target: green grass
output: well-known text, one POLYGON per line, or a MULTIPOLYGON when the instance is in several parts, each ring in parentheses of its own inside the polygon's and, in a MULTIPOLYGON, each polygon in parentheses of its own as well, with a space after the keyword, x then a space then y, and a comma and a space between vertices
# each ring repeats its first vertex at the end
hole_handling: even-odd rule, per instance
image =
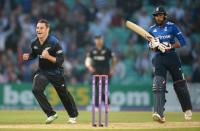
MULTIPOLYGON (((45 122, 46 117, 42 111, 40 110, 0 110, 0 126, 3 125, 7 125, 28 124, 39 124, 44 125, 44 120, 45 122)), ((153 124, 151 116, 151 112, 132 112, 126 111, 128 112, 109 112, 109 124, 114 123, 143 123, 152 122, 152 124, 153 124)), ((167 113, 166 114, 166 118, 168 122, 184 122, 184 124, 189 124, 184 120, 182 112, 169 112, 167 113)), ((78 123, 86 124, 90 125, 91 123, 91 112, 84 111, 80 111, 80 113, 78 119, 78 123)), ((145 130, 152 131, 161 131, 159 130, 168 131, 172 131, 170 130, 179 131, 195 131, 200 130, 200 126, 199 124, 199 128, 189 128, 161 129, 137 129, 141 131, 147 131, 145 130)), ((58 111, 59 118, 53 123, 56 124, 60 124, 67 125, 68 116, 66 112, 64 111, 58 111)), ((193 114, 193 118, 190 122, 200 122, 200 112, 194 112, 193 114)), ((27 129, 4 129, 0 128, 0 131, 23 131, 27 130, 27 129)), ((28 129, 28 130, 39 131, 41 130, 44 131, 43 129, 28 129)), ((62 131, 67 129, 56 129, 56 131, 62 130, 62 131)), ((48 131, 52 131, 53 129, 44 129, 48 131)), ((85 129, 81 129, 81 131, 87 130, 85 129)), ((125 130, 131 130, 129 129, 122 129, 125 130)), ((120 129, 114 129, 117 130, 122 130, 120 129)), ((106 128, 102 129, 105 130, 105 129, 106 128)))

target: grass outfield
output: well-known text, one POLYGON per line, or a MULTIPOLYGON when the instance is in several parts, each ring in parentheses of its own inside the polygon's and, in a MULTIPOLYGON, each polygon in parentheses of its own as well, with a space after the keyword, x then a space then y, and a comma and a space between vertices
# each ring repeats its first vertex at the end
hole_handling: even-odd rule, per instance
POLYGON ((102 127, 104 128, 95 128, 91 127, 91 112, 84 111, 80 111, 80 113, 78 119, 78 123, 73 125, 69 124, 67 124, 68 117, 65 111, 58 111, 59 118, 52 124, 48 125, 45 125, 44 122, 46 118, 42 111, 22 110, 0 110, 0 131, 22 131, 20 130, 26 131, 24 130, 41 131, 47 130, 49 131, 56 130, 56 131, 69 129, 70 130, 75 129, 83 131, 86 130, 100 129, 107 130, 113 129, 116 130, 122 130, 120 129, 127 130, 133 130, 147 131, 145 130, 152 131, 161 131, 159 130, 168 131, 172 131, 170 130, 179 131, 200 131, 200 112, 194 112, 193 114, 193 118, 190 122, 185 121, 183 117, 183 113, 179 112, 172 112, 166 113, 166 117, 167 121, 166 123, 162 124, 155 122, 153 122, 151 116, 151 112, 109 112, 109 126, 108 128, 102 127))

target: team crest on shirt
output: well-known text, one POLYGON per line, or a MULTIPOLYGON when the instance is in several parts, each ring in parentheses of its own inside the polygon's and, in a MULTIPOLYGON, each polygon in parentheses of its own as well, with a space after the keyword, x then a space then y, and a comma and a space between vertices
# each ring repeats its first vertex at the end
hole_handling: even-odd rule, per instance
POLYGON ((36 46, 34 46, 33 49, 38 49, 38 47, 36 46))
POLYGON ((106 50, 102 50, 101 53, 101 54, 105 54, 106 52, 106 50))
POLYGON ((157 29, 154 29, 153 32, 157 32, 157 29))

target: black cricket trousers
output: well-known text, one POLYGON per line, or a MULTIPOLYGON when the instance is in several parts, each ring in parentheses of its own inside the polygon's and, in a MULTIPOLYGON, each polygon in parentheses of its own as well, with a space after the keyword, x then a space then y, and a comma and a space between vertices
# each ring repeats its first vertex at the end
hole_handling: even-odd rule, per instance
POLYGON ((50 73, 48 72, 38 71, 35 75, 33 81, 33 87, 32 91, 34 95, 42 109, 48 117, 53 115, 56 113, 52 108, 45 95, 44 92, 45 89, 48 84, 51 83, 54 87, 65 109, 70 117, 77 117, 78 115, 78 111, 74 100, 72 96, 67 89, 65 83, 64 76, 61 74, 50 73))
POLYGON ((156 76, 160 76, 164 78, 166 80, 167 71, 169 71, 170 75, 172 76, 173 82, 175 82, 179 80, 183 80, 184 78, 183 79, 183 74, 181 68, 181 63, 180 59, 176 53, 171 53, 167 54, 160 54, 154 57, 154 59, 152 61, 153 65, 155 69, 154 70, 154 75, 156 76))

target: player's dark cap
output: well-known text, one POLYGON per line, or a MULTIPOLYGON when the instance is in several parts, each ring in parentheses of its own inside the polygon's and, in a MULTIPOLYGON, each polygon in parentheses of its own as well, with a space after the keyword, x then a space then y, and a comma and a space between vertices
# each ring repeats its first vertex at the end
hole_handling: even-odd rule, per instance
POLYGON ((153 17, 154 16, 158 14, 165 14, 166 16, 166 12, 164 8, 162 7, 156 7, 153 13, 153 17))
POLYGON ((96 34, 94 36, 95 39, 102 38, 103 38, 103 35, 100 33, 96 34))

